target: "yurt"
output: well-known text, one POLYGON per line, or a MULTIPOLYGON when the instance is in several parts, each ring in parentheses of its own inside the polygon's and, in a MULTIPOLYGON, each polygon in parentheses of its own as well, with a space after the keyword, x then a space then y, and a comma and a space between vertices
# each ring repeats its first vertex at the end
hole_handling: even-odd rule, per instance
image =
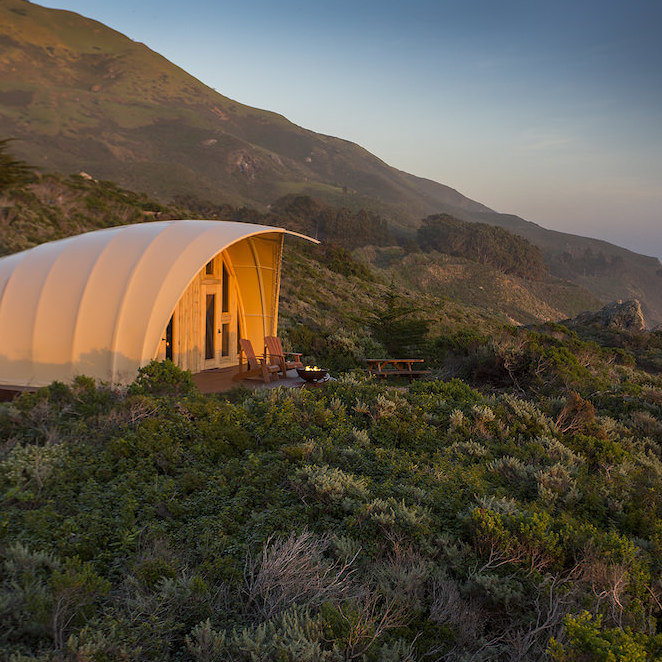
POLYGON ((264 336, 277 334, 280 273, 284 235, 293 233, 280 228, 238 222, 198 220, 172 220, 113 227, 52 242, 0 259, 0 384, 3 388, 44 386, 55 380, 67 382, 77 375, 85 375, 116 385, 133 382, 139 368, 153 360, 167 359, 194 373, 238 364, 238 338, 248 338, 259 352, 264 345, 264 336))

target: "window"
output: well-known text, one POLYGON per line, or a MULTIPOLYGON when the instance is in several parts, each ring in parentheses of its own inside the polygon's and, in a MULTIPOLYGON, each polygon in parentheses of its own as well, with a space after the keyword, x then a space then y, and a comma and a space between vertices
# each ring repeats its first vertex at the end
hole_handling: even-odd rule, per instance
POLYGON ((229 342, 230 328, 230 324, 225 322, 222 326, 221 345, 221 356, 225 357, 229 356, 229 350, 230 346, 229 342))
POLYGON ((216 294, 207 294, 206 297, 205 333, 205 359, 213 359, 215 356, 215 324, 216 294))
POLYGON ((229 312, 229 275, 226 267, 223 262, 222 271, 222 312, 225 313, 229 312))
POLYGON ((165 358, 168 360, 173 361, 173 322, 173 317, 172 315, 166 328, 165 339, 165 358))

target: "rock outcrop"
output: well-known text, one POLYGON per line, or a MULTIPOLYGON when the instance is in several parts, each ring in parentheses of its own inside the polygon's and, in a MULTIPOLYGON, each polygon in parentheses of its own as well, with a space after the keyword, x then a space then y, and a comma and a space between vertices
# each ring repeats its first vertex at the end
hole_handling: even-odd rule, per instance
POLYGON ((567 326, 590 326, 617 331, 637 332, 646 330, 646 324, 642 311, 640 302, 635 299, 624 301, 617 301, 607 305, 597 312, 586 312, 582 313, 569 322, 567 326))

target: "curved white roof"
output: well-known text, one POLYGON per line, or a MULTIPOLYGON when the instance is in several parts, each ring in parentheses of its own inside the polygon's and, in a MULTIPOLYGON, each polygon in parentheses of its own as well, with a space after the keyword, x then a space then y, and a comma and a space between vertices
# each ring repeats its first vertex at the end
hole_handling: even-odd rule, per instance
POLYGON ((131 382, 138 368, 152 359, 162 333, 179 298, 200 269, 218 253, 241 240, 260 235, 279 233, 295 234, 280 228, 238 222, 180 220, 144 223, 95 231, 49 243, 0 259, 0 385, 38 386, 84 374, 113 383, 131 382))

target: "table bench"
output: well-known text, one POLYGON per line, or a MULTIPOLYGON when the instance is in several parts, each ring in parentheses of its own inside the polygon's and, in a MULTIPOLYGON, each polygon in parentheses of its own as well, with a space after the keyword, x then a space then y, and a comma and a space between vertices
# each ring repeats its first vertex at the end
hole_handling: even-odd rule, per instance
POLYGON ((415 364, 423 363, 424 359, 417 358, 399 359, 385 359, 365 359, 369 373, 378 377, 382 378, 394 376, 403 376, 407 377, 411 380, 415 377, 419 377, 430 374, 431 370, 414 369, 415 364))

